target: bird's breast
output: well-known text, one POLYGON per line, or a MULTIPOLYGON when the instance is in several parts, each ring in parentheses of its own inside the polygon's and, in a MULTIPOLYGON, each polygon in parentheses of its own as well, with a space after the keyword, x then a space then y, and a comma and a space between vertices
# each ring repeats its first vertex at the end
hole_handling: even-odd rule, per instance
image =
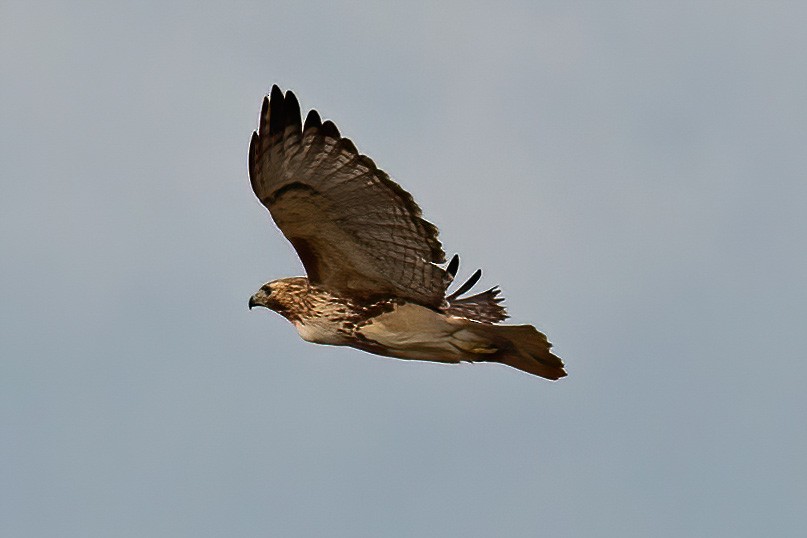
POLYGON ((334 323, 329 323, 323 320, 305 321, 297 321, 293 322, 301 338, 306 341, 314 343, 332 345, 345 345, 345 335, 339 331, 339 325, 334 323))

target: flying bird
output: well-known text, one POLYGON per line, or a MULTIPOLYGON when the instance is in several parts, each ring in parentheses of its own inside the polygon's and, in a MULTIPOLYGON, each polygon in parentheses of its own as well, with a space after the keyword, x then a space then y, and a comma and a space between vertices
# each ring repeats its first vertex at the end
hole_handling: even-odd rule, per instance
POLYGON ((307 276, 284 278, 265 283, 249 300, 250 309, 257 306, 272 309, 290 321, 304 340, 320 344, 349 346, 381 356, 448 363, 469 362, 501 363, 553 381, 566 375, 562 360, 553 354, 546 336, 531 325, 501 325, 507 315, 497 287, 466 297, 481 275, 479 270, 453 292, 447 293, 460 265, 456 254, 448 263, 435 226, 421 217, 421 210, 412 197, 340 133, 333 121, 322 121, 317 111, 310 109, 303 123, 297 97, 290 91, 282 92, 276 84, 263 102, 258 130, 253 133, 249 149, 249 177, 255 194, 299 255, 307 276))

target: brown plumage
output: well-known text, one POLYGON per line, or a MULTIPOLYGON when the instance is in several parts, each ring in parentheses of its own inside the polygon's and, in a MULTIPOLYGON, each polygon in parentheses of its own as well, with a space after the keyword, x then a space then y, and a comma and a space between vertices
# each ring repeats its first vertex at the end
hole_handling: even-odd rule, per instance
POLYGON ((561 359, 552 354, 546 337, 530 325, 498 325, 507 315, 497 288, 462 298, 481 278, 479 270, 452 294, 446 292, 458 272, 459 258, 455 255, 447 265, 436 227, 423 219, 415 200, 348 140, 331 121, 323 121, 315 110, 309 112, 303 124, 297 97, 274 86, 262 106, 259 129, 253 134, 249 150, 249 172, 253 190, 299 255, 308 276, 280 279, 264 285, 250 300, 250 306, 265 306, 278 312, 294 324, 303 339, 317 343, 348 346, 391 357, 442 362, 499 362, 551 380, 566 376, 561 359))

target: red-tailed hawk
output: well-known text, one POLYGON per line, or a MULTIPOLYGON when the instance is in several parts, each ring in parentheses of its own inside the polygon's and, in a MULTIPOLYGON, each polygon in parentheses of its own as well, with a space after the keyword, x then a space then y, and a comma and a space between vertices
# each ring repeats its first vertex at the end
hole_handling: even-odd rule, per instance
POLYGON ((451 294, 446 293, 457 272, 459 260, 455 255, 447 265, 436 227, 422 218, 420 209, 411 196, 383 172, 329 121, 322 121, 315 109, 309 112, 303 124, 298 100, 290 90, 284 94, 275 85, 263 103, 258 131, 253 134, 249 150, 249 173, 253 190, 299 255, 308 277, 283 278, 263 285, 249 300, 249 307, 262 306, 276 311, 294 324, 303 339, 314 343, 350 346, 383 356, 450 363, 467 362, 499 362, 553 381, 566 375, 561 359, 551 353, 546 336, 530 325, 499 325, 507 316, 496 288, 462 298, 478 281, 481 270, 451 294))

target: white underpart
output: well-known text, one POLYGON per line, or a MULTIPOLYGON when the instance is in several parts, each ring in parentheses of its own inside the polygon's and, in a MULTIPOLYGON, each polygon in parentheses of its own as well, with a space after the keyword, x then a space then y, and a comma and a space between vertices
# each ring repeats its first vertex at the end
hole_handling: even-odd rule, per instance
POLYGON ((471 360, 475 355, 495 352, 488 340, 471 330, 473 322, 445 315, 415 304, 407 304, 396 307, 393 311, 377 316, 358 330, 361 335, 387 348, 394 357, 445 362, 457 362, 461 360, 471 360))
POLYGON ((314 343, 333 345, 344 345, 348 343, 342 334, 337 331, 338 325, 325 319, 316 319, 314 320, 307 320, 305 323, 298 321, 293 322, 301 338, 306 341, 314 343))

